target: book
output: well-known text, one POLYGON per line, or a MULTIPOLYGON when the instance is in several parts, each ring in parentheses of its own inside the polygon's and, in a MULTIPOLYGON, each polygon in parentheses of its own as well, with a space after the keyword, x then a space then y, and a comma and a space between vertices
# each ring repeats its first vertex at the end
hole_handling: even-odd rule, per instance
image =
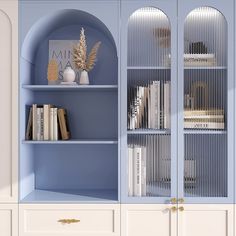
POLYGON ((225 126, 224 122, 186 122, 185 120, 184 124, 184 128, 189 129, 224 129, 225 127, 225 126))
POLYGON ((50 140, 50 108, 53 106, 49 104, 44 104, 43 107, 43 114, 44 114, 43 119, 44 123, 43 121, 44 128, 43 137, 44 140, 50 140))
POLYGON ((170 84, 169 82, 165 82, 164 85, 164 129, 169 129, 170 127, 170 84))
POLYGON ((141 180, 141 153, 142 151, 140 147, 134 147, 133 153, 134 159, 133 157, 134 165, 134 187, 133 185, 134 191, 134 196, 140 196, 142 195, 141 180))
POLYGON ((53 109, 55 108, 50 108, 50 123, 49 127, 50 133, 50 140, 54 140, 54 113, 53 109))
POLYGON ((129 196, 133 196, 134 193, 133 188, 133 176, 134 178, 133 169, 133 163, 134 165, 133 158, 133 149, 132 147, 128 147, 128 194, 129 196))
POLYGON ((224 110, 220 109, 210 109, 206 110, 185 110, 184 112, 184 116, 200 115, 224 115, 224 110))
POLYGON ((41 111, 40 107, 37 107, 36 112, 36 140, 39 141, 41 140, 41 111))
POLYGON ((37 140, 37 104, 33 104, 32 107, 32 138, 33 140, 37 140))
POLYGON ((40 109, 40 132, 39 130, 40 134, 40 140, 44 140, 44 115, 43 108, 42 107, 38 108, 40 109))
POLYGON ((70 133, 68 124, 67 113, 65 109, 60 109, 62 108, 58 109, 58 118, 60 131, 62 140, 68 140, 70 137, 70 133))
POLYGON ((57 112, 58 108, 53 108, 53 139, 54 141, 58 140, 58 117, 57 112))
POLYGON ((147 188, 146 183, 146 164, 147 166, 146 159, 146 147, 142 147, 141 150, 141 154, 142 152, 141 157, 141 194, 142 196, 146 196, 146 191, 147 193, 146 186, 147 188))
POLYGON ((32 135, 33 119, 33 109, 34 108, 30 107, 30 111, 29 112, 27 125, 26 132, 26 140, 32 140, 32 135))

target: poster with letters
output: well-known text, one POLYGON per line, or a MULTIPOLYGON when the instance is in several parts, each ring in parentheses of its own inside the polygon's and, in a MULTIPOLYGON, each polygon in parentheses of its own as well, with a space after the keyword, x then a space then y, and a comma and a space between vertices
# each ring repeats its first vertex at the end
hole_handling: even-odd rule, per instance
POLYGON ((56 60, 58 64, 59 76, 58 83, 60 83, 63 79, 63 71, 64 71, 66 67, 70 66, 76 73, 76 81, 78 81, 79 76, 79 72, 75 67, 74 63, 73 62, 73 49, 74 45, 78 44, 79 40, 49 40, 49 62, 51 59, 55 59, 56 60))

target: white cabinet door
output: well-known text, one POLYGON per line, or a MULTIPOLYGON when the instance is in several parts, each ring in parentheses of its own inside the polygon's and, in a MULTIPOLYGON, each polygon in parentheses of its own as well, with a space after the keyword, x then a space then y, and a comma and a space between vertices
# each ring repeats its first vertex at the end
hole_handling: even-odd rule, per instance
POLYGON ((181 236, 234 236, 233 231, 233 225, 234 227, 233 218, 233 205, 211 204, 187 204, 182 207, 184 207, 184 211, 178 211, 178 228, 179 230, 178 235, 181 236))
POLYGON ((18 91, 17 87, 18 81, 18 5, 17 1, 4 1, 0 1, 0 30, 1 34, 0 39, 0 81, 0 106, 1 110, 0 121, 0 129, 1 133, 0 138, 0 146, 1 150, 0 155, 0 203, 9 202, 17 202, 17 175, 18 177, 17 168, 17 157, 18 153, 17 149, 18 127, 17 122, 18 124, 18 91))
POLYGON ((151 236, 177 236, 177 212, 172 212, 170 209, 172 206, 165 204, 121 204, 121 236, 142 236, 146 235, 151 236))
POLYGON ((18 205, 16 204, 0 204, 0 235, 3 236, 18 236, 18 205))
POLYGON ((20 224, 19 229, 19 235, 22 236, 83 236, 120 236, 120 205, 118 204, 66 204, 20 204, 19 220, 20 224))

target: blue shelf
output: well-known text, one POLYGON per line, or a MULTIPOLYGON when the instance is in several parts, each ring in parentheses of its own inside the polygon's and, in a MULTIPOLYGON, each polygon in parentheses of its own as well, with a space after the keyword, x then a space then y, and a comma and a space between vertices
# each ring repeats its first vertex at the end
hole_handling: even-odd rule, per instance
POLYGON ((22 88, 34 91, 78 91, 76 90, 83 91, 105 91, 116 90, 118 89, 118 85, 22 85, 22 88))
POLYGON ((169 70, 172 68, 168 66, 128 66, 127 69, 130 70, 169 70))
POLYGON ((170 129, 160 130, 154 130, 144 129, 140 130, 139 129, 135 130, 129 130, 128 129, 127 134, 133 134, 131 135, 136 134, 138 135, 139 134, 170 134, 171 132, 171 130, 170 129))
POLYGON ((97 189, 95 190, 34 190, 19 202, 23 203, 118 203, 118 194, 116 190, 103 190, 97 189))
POLYGON ((208 66, 203 67, 205 66, 198 67, 196 66, 192 67, 188 66, 190 67, 184 67, 185 70, 225 70, 228 68, 225 66, 212 66, 210 67, 211 66, 206 67, 208 66))
POLYGON ((227 131, 225 130, 208 130, 210 129, 206 130, 192 129, 186 130, 188 129, 184 130, 184 134, 210 134, 208 135, 213 134, 227 134, 227 131))
POLYGON ((48 140, 50 141, 44 140, 46 141, 27 140, 23 140, 22 143, 25 144, 118 144, 118 141, 116 140, 60 140, 54 141, 48 140))

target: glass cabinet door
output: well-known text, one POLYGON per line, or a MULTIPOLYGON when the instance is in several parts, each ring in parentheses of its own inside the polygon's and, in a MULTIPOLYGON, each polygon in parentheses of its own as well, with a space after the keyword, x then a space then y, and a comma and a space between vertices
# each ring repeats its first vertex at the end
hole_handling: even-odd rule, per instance
POLYGON ((184 69, 183 94, 183 122, 184 148, 183 153, 184 159, 183 164, 183 197, 186 198, 228 198, 228 135, 228 112, 227 108, 228 104, 228 87, 227 36, 227 23, 225 18, 222 13, 215 9, 210 7, 201 7, 195 9, 188 14, 184 23, 184 46, 183 65, 184 69))
POLYGON ((171 164, 172 160, 171 149, 171 45, 171 31, 169 19, 161 10, 153 7, 144 7, 137 10, 130 16, 128 21, 127 42, 127 122, 127 153, 126 157, 127 169, 127 174, 126 178, 127 184, 127 196, 130 198, 146 198, 157 197, 166 198, 171 196, 171 164))

